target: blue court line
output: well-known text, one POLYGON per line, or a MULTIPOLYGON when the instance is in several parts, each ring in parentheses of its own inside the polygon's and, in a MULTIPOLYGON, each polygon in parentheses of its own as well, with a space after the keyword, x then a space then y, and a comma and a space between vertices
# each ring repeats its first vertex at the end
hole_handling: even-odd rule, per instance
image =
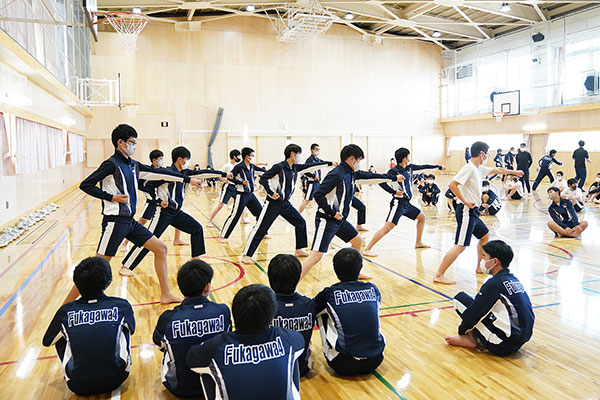
POLYGON ((562 304, 559 301, 558 303, 554 303, 542 305, 533 306, 532 308, 540 308, 554 306, 562 304))
POLYGON ((593 280, 589 280, 581 282, 582 284, 596 282, 600 281, 600 279, 595 279, 593 280))
MULTIPOLYGON (((534 274, 534 275, 547 278, 555 281, 558 279, 556 278, 545 274, 541 274, 533 272, 531 273, 534 274)), ((584 287, 582 285, 581 289, 592 292, 598 294, 600 294, 600 291, 598 291, 584 287)), ((582 284, 587 282, 581 282, 582 284)))

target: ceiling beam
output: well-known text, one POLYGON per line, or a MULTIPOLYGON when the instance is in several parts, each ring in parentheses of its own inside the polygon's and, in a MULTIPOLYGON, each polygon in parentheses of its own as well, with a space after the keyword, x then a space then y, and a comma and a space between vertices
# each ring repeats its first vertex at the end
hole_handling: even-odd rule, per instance
POLYGON ((195 9, 191 9, 188 11, 187 20, 190 21, 193 19, 195 11, 197 10, 195 9))
POLYGON ((409 6, 404 9, 405 18, 409 19, 413 19, 428 12, 432 11, 439 6, 432 1, 424 4, 415 3, 409 6))
POLYGON ((473 26, 467 22, 462 24, 446 24, 447 20, 442 18, 427 15, 423 15, 413 20, 419 27, 451 34, 481 40, 491 37, 487 35, 482 34, 480 30, 482 28, 473 26))
POLYGON ((511 11, 501 11, 500 8, 502 1, 482 3, 483 2, 468 1, 463 3, 464 6, 472 9, 505 17, 513 19, 521 20, 532 23, 536 23, 542 21, 538 14, 532 7, 515 3, 511 3, 511 11))
POLYGON ((547 12, 542 11, 539 6, 535 1, 536 0, 532 0, 531 3, 531 4, 542 20, 543 21, 545 22, 549 20, 547 13, 547 12))
POLYGON ((411 29, 428 39, 428 40, 433 42, 439 46, 446 50, 449 50, 449 48, 443 44, 438 40, 428 35, 428 34, 416 27, 411 28, 411 29))
POLYGON ((476 28, 486 39, 490 39, 491 37, 486 31, 475 24, 473 20, 464 13, 458 6, 454 6, 453 8, 472 26, 476 28))
POLYGON ((341 5, 337 4, 333 4, 329 2, 324 2, 321 4, 325 7, 344 12, 350 12, 354 14, 358 14, 383 20, 390 20, 390 14, 386 9, 366 3, 352 4, 345 4, 341 5))

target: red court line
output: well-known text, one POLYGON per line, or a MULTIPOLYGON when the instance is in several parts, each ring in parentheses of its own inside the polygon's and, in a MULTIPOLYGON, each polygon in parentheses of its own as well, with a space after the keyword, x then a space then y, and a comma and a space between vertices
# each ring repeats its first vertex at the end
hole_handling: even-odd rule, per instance
POLYGON ((537 203, 541 201, 543 199, 539 199, 537 200, 533 203, 533 207, 540 212, 545 214, 548 215, 548 212, 545 210, 541 209, 537 207, 537 203))
POLYGON ((404 315, 410 315, 414 317, 415 317, 419 316, 416 314, 431 311, 437 308, 441 310, 444 309, 451 309, 455 307, 453 306, 448 306, 444 307, 439 307, 420 310, 412 311, 401 312, 399 313, 385 314, 378 316, 381 318, 404 315))
POLYGON ((565 249, 555 245, 551 244, 547 244, 547 246, 555 248, 563 252, 568 255, 568 256, 571 262, 574 258, 574 256, 572 253, 565 249))

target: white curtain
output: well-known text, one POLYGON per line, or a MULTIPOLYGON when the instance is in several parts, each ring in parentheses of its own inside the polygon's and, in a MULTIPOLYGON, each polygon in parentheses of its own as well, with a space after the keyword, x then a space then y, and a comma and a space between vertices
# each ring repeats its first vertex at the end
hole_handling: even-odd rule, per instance
POLYGON ((84 137, 72 132, 68 132, 68 137, 69 149, 71 157, 71 164, 79 163, 85 161, 84 137))
POLYGON ((4 116, 4 114, 0 113, 0 177, 5 176, 14 175, 14 168, 13 168, 10 150, 10 141, 8 135, 8 131, 6 128, 6 122, 4 116))
POLYGON ((15 167, 16 174, 25 174, 60 166, 66 164, 65 143, 64 136, 61 130, 20 118, 16 118, 15 167))

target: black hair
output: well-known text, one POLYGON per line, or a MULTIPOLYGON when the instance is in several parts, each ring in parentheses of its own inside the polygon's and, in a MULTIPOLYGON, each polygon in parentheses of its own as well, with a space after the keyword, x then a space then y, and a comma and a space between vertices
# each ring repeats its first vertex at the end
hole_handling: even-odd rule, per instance
POLYGON ((109 262, 105 259, 98 256, 86 258, 79 263, 74 270, 73 275, 73 280, 82 297, 86 299, 95 299, 102 295, 105 289, 109 286, 112 281, 112 274, 109 262))
POLYGON ((254 151, 253 149, 248 147, 244 147, 241 152, 242 158, 243 161, 246 157, 251 155, 254 151))
POLYGON ((181 266, 177 274, 177 282, 180 290, 185 297, 197 297, 202 296, 204 289, 212 280, 214 272, 211 266, 205 261, 197 259, 192 259, 181 266))
POLYGON ((552 191, 560 193, 560 189, 557 187, 553 187, 555 186, 548 188, 547 190, 548 194, 551 190, 552 191))
POLYGON ((186 147, 182 146, 177 146, 179 147, 175 147, 172 151, 172 162, 174 163, 176 162, 178 158, 191 158, 191 153, 186 147))
POLYGON ((586 143, 582 140, 581 139, 578 143, 580 147, 583 147, 585 144, 586 143))
POLYGON ((253 284, 243 288, 237 292, 232 302, 232 313, 237 331, 248 333, 253 333, 267 330, 273 319, 277 310, 276 296, 272 289, 262 284, 253 284))
POLYGON ((576 178, 571 178, 567 180, 567 185, 570 186, 573 184, 577 184, 577 182, 578 182, 576 178))
POLYGON ((519 180, 517 176, 513 176, 512 181, 513 179, 513 183, 514 182, 520 181, 519 180))
POLYGON ((565 176, 564 175, 563 171, 558 171, 556 172, 557 176, 559 173, 561 176, 565 176))
POLYGON ((429 174, 427 177, 431 179, 435 180, 435 178, 436 178, 434 174, 429 174))
POLYGON ((502 151, 502 150, 500 147, 498 150, 497 148, 497 153, 501 153, 502 151))
POLYGON ((551 149, 549 153, 552 157, 553 156, 557 153, 557 151, 553 149, 552 150, 551 149))
POLYGON ((277 254, 270 262, 268 266, 268 275, 270 287, 277 293, 284 294, 293 294, 296 290, 297 285, 300 279, 302 270, 302 266, 297 257, 289 254, 277 254))
POLYGON ((236 157, 241 155, 240 151, 236 149, 232 150, 231 150, 229 154, 229 158, 232 159, 236 157))
POLYGON ((135 138, 139 137, 136 131, 132 126, 125 124, 121 124, 114 128, 111 135, 111 140, 115 150, 118 146, 118 140, 122 140, 126 143, 131 137, 135 138))
POLYGON ((311 151, 315 149, 316 147, 320 147, 319 144, 315 143, 313 143, 312 145, 311 143, 310 149, 311 151))
POLYGON ((490 255, 491 258, 497 258, 500 262, 502 268, 508 268, 514 256, 513 250, 508 244, 501 240, 491 240, 482 246, 483 250, 490 255))
POLYGON ((486 180, 483 180, 482 182, 482 186, 489 186, 490 184, 490 182, 486 180))
POLYGON ((284 155, 286 159, 290 157, 292 152, 296 153, 297 154, 301 154, 302 150, 300 146, 295 144, 290 144, 286 146, 284 150, 284 155))
POLYGON ((157 159, 164 156, 164 153, 160 150, 156 149, 156 150, 151 151, 149 155, 150 161, 153 162, 153 160, 157 159))
POLYGON ((514 150, 514 147, 510 147, 510 150, 514 150))
POLYGON ((410 151, 406 148, 403 147, 398 149, 395 152, 395 158, 398 164, 402 163, 403 159, 409 155, 410 153, 410 151))
POLYGON ((363 151, 358 145, 354 144, 351 144, 344 146, 341 151, 340 156, 341 161, 345 161, 349 158, 353 156, 356 159, 364 158, 364 154, 363 151))
POLYGON ((363 260, 361 254, 356 249, 349 247, 351 248, 344 248, 335 254, 333 261, 334 270, 338 279, 342 282, 357 280, 361 269, 362 269, 363 260))
POLYGON ((489 145, 484 142, 478 141, 474 143, 473 143, 471 147, 471 154, 473 158, 477 157, 479 156, 481 152, 487 153, 489 149, 489 145))
POLYGON ((520 147, 526 147, 526 143, 522 143, 521 142, 520 147))

